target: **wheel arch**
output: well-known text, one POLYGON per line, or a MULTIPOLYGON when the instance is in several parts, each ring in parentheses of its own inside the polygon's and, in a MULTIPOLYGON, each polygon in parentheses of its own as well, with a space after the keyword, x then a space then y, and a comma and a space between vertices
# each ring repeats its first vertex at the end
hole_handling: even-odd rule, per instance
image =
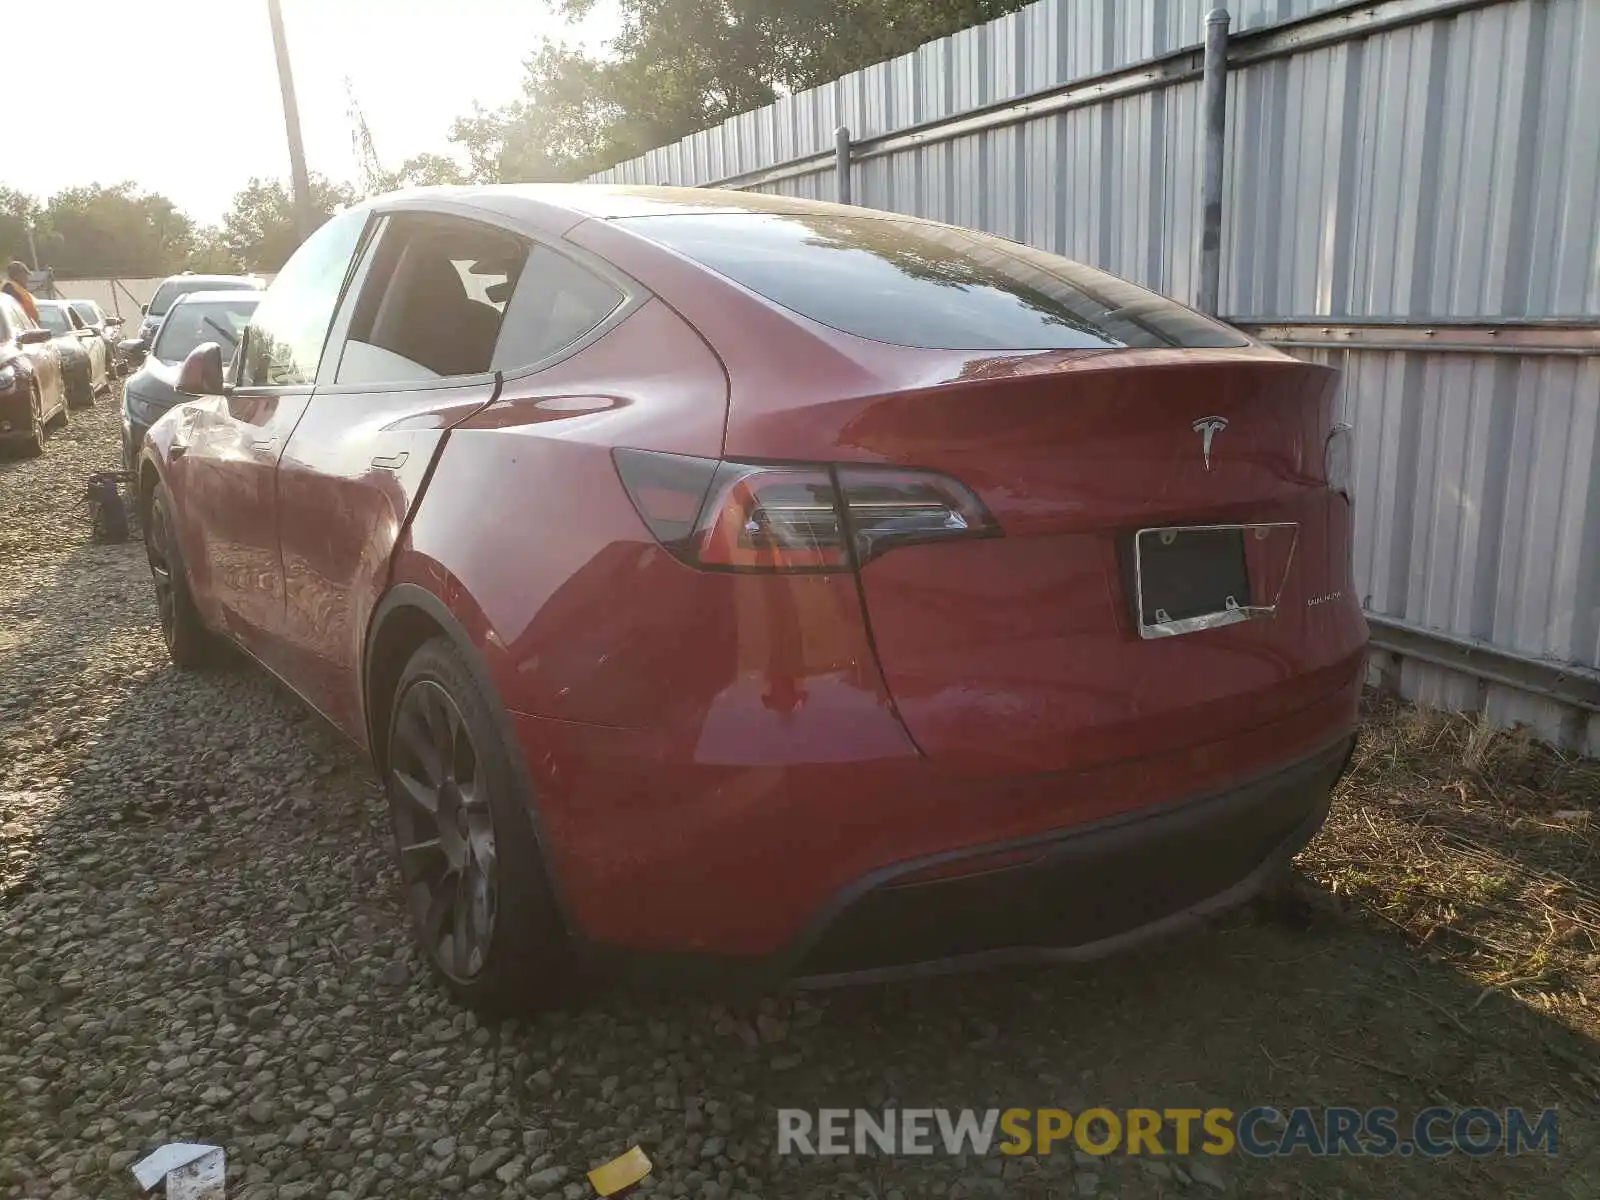
POLYGON ((136 510, 141 529, 147 529, 149 515, 155 488, 161 481, 161 475, 154 459, 149 453, 141 453, 137 461, 136 486, 136 510))
POLYGON ((369 623, 361 665, 363 719, 373 766, 382 780, 386 772, 388 726, 396 687, 407 662, 418 647, 435 636, 444 636, 457 648, 472 677, 489 701, 490 713, 516 775, 523 785, 525 804, 546 879, 562 922, 575 946, 583 942, 552 859, 549 842, 538 808, 538 793, 502 699, 482 655, 464 625, 437 595, 416 583, 393 583, 376 605, 369 623))
POLYGON ((370 618, 362 656, 361 673, 363 720, 369 748, 375 768, 382 774, 386 762, 388 721, 395 688, 406 663, 417 648, 432 637, 444 635, 461 650, 479 686, 498 701, 498 695, 466 630, 438 597, 416 584, 398 583, 386 590, 370 618))

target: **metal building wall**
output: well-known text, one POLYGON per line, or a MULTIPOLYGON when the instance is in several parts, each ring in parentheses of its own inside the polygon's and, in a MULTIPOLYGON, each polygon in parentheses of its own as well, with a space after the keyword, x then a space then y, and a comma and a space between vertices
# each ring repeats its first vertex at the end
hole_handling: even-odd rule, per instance
MULTIPOLYGON (((795 94, 597 174, 592 182, 698 186, 831 149, 837 125, 848 125, 857 139, 874 137, 1059 84, 1124 67, 1196 43, 1210 4, 1205 0, 1042 0, 1019 12, 927 44, 906 55, 851 74, 826 85, 795 94)), ((1347 0, 1233 0, 1233 29, 1241 33, 1339 6, 1347 0)), ((834 185, 809 181, 792 193, 834 198, 834 185)))
MULTIPOLYGON (((1236 0, 1229 74, 1222 311, 1301 355, 1344 368, 1344 407, 1358 437, 1356 575, 1370 611, 1394 622, 1569 665, 1591 697, 1600 690, 1600 314, 1600 0, 1236 0), (1462 344, 1429 350, 1430 326, 1462 344), (1408 335, 1398 349, 1384 346, 1384 329, 1408 335)), ((834 199, 833 128, 847 124, 857 146, 850 177, 854 202, 981 228, 1081 259, 1186 301, 1197 292, 1202 135, 1196 47, 1203 37, 1206 0, 1044 0, 1030 8, 738 118, 595 176, 595 181, 723 185, 834 199)), ((1484 709, 1501 722, 1526 721, 1554 741, 1600 755, 1600 704, 1542 699, 1486 670, 1463 674, 1440 661, 1379 662, 1405 694, 1441 706, 1484 709)))

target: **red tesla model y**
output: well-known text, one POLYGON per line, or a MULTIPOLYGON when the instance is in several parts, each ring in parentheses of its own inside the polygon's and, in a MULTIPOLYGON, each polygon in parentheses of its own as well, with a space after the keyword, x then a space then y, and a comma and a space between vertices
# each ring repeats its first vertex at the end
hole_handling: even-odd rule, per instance
POLYGON ((334 217, 304 244, 267 291, 230 362, 204 344, 181 367, 181 402, 151 428, 139 460, 139 488, 163 631, 178 664, 200 664, 219 636, 235 643, 370 751, 386 784, 400 869, 421 945, 460 998, 490 1008, 541 1000, 597 962, 730 968, 840 981, 1041 957, 1088 957, 1191 921, 1257 892, 1318 827, 1352 744, 1367 633, 1350 574, 1349 432, 1334 422, 1334 376, 1111 275, 993 236, 887 213, 760 195, 678 189, 514 186, 428 190, 383 197, 334 217))

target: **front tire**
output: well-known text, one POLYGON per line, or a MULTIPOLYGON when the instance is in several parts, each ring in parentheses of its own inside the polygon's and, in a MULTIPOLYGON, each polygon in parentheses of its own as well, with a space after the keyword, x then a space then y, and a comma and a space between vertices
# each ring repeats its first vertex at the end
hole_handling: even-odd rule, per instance
POLYGON ((171 520, 170 502, 163 484, 157 483, 152 494, 149 519, 144 529, 144 542, 154 584, 163 637, 173 663, 180 668, 192 669, 209 665, 213 659, 213 644, 211 635, 204 625, 190 591, 171 520))
POLYGON ((570 993, 572 960, 564 929, 544 868, 522 783, 494 715, 493 700, 479 687, 460 650, 445 637, 436 637, 419 648, 405 667, 395 692, 388 734, 385 779, 396 852, 414 930, 423 951, 455 996, 469 1007, 494 1015, 550 1005, 570 993))

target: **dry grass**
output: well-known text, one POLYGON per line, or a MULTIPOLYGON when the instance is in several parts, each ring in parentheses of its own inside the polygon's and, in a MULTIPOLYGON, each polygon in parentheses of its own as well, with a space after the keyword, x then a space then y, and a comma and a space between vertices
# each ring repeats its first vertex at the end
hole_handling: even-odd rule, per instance
POLYGON ((1414 943, 1482 985, 1479 1002, 1498 989, 1592 1037, 1600 1033, 1600 893, 1597 853, 1600 849, 1600 761, 1567 758, 1525 733, 1498 731, 1478 718, 1428 711, 1386 697, 1372 696, 1351 771, 1338 789, 1327 827, 1301 857, 1300 866, 1350 906, 1400 928, 1414 943))

